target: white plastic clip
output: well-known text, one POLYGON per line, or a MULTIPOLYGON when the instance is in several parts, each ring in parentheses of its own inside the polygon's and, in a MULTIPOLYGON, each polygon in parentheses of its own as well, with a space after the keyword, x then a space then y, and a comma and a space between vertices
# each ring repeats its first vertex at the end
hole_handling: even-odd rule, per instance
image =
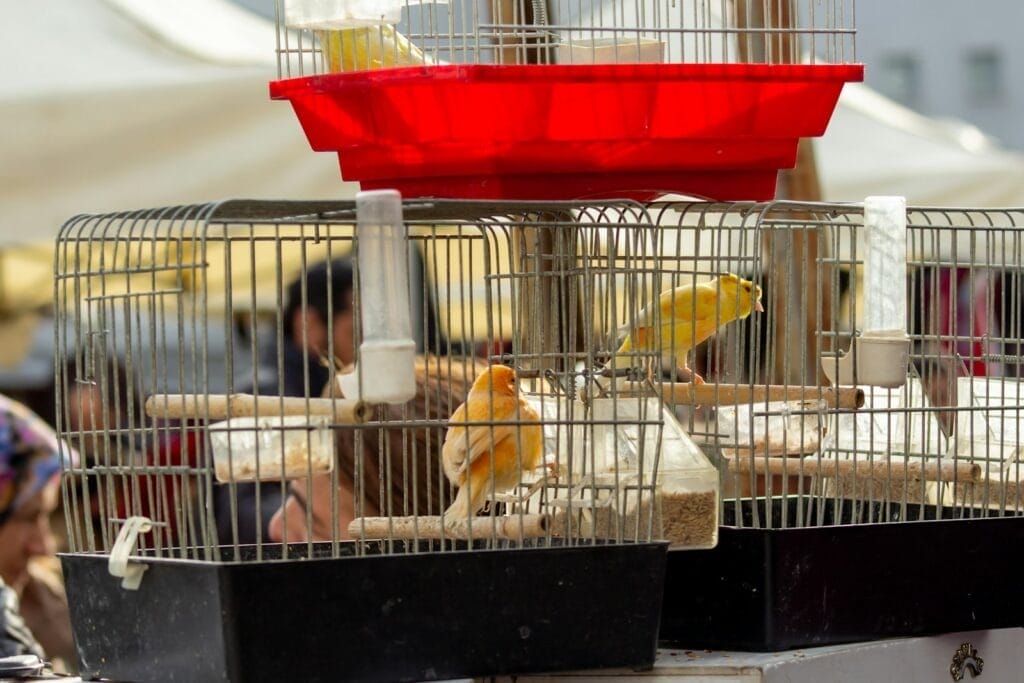
POLYGON ((135 551, 138 534, 149 532, 152 528, 153 524, 149 518, 142 516, 131 516, 124 522, 112 548, 108 564, 108 570, 111 575, 117 577, 122 577, 121 587, 127 590, 137 590, 141 582, 142 576, 148 566, 141 563, 128 563, 128 557, 135 551))

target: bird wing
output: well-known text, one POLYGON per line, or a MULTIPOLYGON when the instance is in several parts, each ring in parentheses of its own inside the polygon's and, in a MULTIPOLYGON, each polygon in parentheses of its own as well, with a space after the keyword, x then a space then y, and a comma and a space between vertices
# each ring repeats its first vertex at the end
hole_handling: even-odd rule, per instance
POLYGON ((715 321, 719 311, 717 290, 710 286, 699 286, 695 292, 696 302, 690 300, 682 307, 677 306, 673 315, 664 320, 661 329, 663 343, 667 346, 671 344, 689 350, 691 343, 700 344, 714 333, 717 327, 729 321, 728 312, 722 311, 722 319, 715 321), (674 340, 672 331, 672 327, 676 328, 674 340))
POLYGON ((496 448, 507 439, 512 438, 514 431, 513 426, 509 424, 497 424, 493 425, 478 425, 469 427, 469 449, 461 470, 467 470, 476 459, 496 448))
MULTIPOLYGON (((689 330, 694 323, 699 329, 703 327, 702 322, 713 321, 717 308, 717 292, 710 285, 698 285, 692 292, 686 292, 677 297, 663 297, 658 318, 655 322, 645 326, 652 328, 657 327, 666 343, 672 338, 672 327, 689 330)), ((689 332, 684 336, 676 336, 675 344, 685 343, 688 347, 691 341, 689 332)), ((698 331, 698 343, 701 341, 698 331)), ((642 327, 637 325, 638 331, 642 327)))
POLYGON ((647 305, 630 321, 618 329, 619 336, 641 328, 649 327, 666 328, 678 323, 692 321, 695 315, 699 318, 710 302, 712 316, 714 312, 714 302, 717 297, 716 289, 708 283, 702 283, 695 286, 686 285, 662 292, 657 301, 647 305), (698 299, 694 305, 694 295, 698 299))
POLYGON ((662 306, 662 327, 683 322, 692 322, 696 320, 703 320, 714 317, 716 309, 717 292, 714 287, 705 282, 693 288, 692 292, 687 292, 685 296, 676 297, 671 303, 665 301, 662 306))
MULTIPOLYGON (((514 418, 514 408, 503 401, 495 401, 493 416, 494 424, 464 424, 471 421, 491 423, 490 406, 486 405, 486 411, 483 415, 467 418, 465 404, 453 413, 442 449, 442 456, 446 474, 453 483, 459 483, 473 462, 482 455, 490 452, 505 440, 514 437, 514 425, 504 421, 514 418)), ((469 412, 479 412, 471 408, 469 412)), ((489 405, 489 400, 485 399, 485 403, 489 405)), ((523 419, 531 419, 524 415, 523 419)), ((483 403, 479 407, 485 407, 483 403)))
POLYGON ((463 464, 465 460, 465 452, 463 448, 465 441, 465 428, 457 425, 465 422, 465 414, 466 404, 462 403, 449 418, 450 425, 446 433, 442 448, 442 462, 445 473, 451 483, 458 485, 463 464))

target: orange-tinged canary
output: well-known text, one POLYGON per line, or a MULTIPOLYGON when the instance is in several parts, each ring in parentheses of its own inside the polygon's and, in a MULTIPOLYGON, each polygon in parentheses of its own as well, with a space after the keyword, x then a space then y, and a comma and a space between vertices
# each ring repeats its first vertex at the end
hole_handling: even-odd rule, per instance
POLYGON ((706 282, 684 285, 662 293, 657 302, 646 307, 637 315, 616 353, 618 367, 628 366, 631 362, 626 354, 632 351, 660 352, 663 363, 671 363, 691 374, 694 383, 703 383, 703 379, 687 366, 687 356, 690 350, 732 321, 748 317, 752 311, 764 312, 760 301, 761 288, 750 281, 729 273, 706 282))
POLYGON ((538 414, 518 393, 518 380, 513 369, 500 365, 493 365, 484 370, 475 380, 465 402, 452 413, 442 449, 443 468, 450 482, 459 487, 457 496, 445 514, 462 518, 475 515, 483 506, 489 494, 507 492, 521 482, 523 472, 537 468, 542 463, 543 435, 538 414), (520 425, 521 421, 535 424, 520 425))

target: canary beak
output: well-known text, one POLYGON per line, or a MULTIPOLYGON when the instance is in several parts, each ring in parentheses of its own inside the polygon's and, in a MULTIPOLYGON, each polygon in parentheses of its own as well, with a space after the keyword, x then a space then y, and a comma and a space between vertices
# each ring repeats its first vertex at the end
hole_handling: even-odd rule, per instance
POLYGON ((758 300, 759 301, 755 301, 754 308, 755 312, 763 313, 764 309, 761 302, 758 300))

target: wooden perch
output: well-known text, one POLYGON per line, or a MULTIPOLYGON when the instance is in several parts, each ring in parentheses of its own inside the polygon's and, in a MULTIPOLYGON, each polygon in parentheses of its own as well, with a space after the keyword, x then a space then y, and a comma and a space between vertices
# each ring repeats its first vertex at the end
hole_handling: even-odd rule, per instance
POLYGON ((192 394, 157 394, 148 397, 145 403, 146 414, 153 418, 176 419, 223 419, 237 417, 269 417, 287 415, 321 415, 331 417, 334 422, 341 424, 360 424, 368 418, 370 406, 362 401, 346 399, 314 398, 307 399, 299 397, 256 396, 248 394, 214 395, 192 394))
MULTIPOLYGON (((861 408, 864 404, 864 393, 862 389, 854 387, 841 387, 837 389, 825 387, 772 385, 757 385, 753 386, 722 384, 661 383, 661 390, 664 400, 680 404, 703 405, 731 405, 764 403, 768 401, 809 401, 824 400, 829 408, 851 409, 861 408)), ((643 392, 646 384, 638 382, 630 382, 623 385, 624 390, 631 392, 643 392)))
POLYGON ((416 538, 434 540, 443 538, 464 540, 469 539, 471 530, 474 539, 493 538, 511 540, 519 540, 546 536, 549 525, 549 517, 544 513, 490 517, 473 517, 471 523, 468 518, 447 516, 366 517, 354 519, 348 526, 349 537, 379 539, 391 538, 407 540, 416 538))
POLYGON ((842 477, 852 477, 899 481, 903 480, 949 482, 978 482, 981 478, 981 466, 975 463, 926 463, 876 458, 870 462, 866 460, 822 459, 812 456, 801 459, 797 458, 762 458, 727 458, 729 472, 748 474, 752 471, 758 475, 764 474, 797 476, 802 471, 805 476, 842 477))

